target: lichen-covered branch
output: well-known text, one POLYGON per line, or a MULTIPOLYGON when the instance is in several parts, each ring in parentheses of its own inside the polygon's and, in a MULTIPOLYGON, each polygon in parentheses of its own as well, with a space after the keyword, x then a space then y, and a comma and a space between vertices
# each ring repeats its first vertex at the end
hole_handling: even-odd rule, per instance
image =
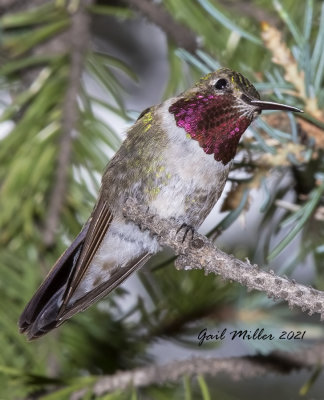
POLYGON ((77 98, 79 90, 83 68, 83 62, 89 40, 90 18, 86 9, 87 6, 91 5, 92 0, 80 0, 78 8, 71 17, 71 25, 69 37, 70 41, 70 70, 67 89, 62 109, 62 124, 60 141, 58 147, 57 163, 50 201, 45 225, 43 238, 45 245, 50 247, 54 242, 54 238, 66 194, 67 183, 72 151, 73 136, 73 132, 76 128, 78 117, 78 113, 77 98))
MULTIPOLYGON (((309 368, 324 364, 324 346, 320 344, 311 348, 303 350, 297 353, 291 353, 278 351, 274 352, 267 356, 259 355, 255 356, 223 358, 210 358, 196 357, 185 360, 172 362, 161 366, 155 365, 117 373, 115 375, 99 377, 92 389, 93 394, 97 396, 101 396, 109 392, 126 389, 128 387, 143 387, 154 384, 163 384, 167 382, 176 382, 184 376, 191 377, 202 374, 203 375, 215 376, 221 373, 224 373, 235 380, 251 378, 264 375, 271 372, 284 373, 288 373, 294 370, 299 370, 305 368, 309 368)), ((74 393, 69 400, 81 400, 86 392, 82 390, 74 393)))
POLYGON ((324 293, 283 277, 278 276, 272 271, 267 271, 262 269, 256 265, 251 265, 250 262, 244 262, 220 250, 209 240, 204 236, 195 232, 193 239, 189 234, 184 242, 182 240, 183 234, 178 233, 179 229, 179 225, 176 221, 172 220, 161 219, 149 212, 132 199, 127 200, 124 210, 124 214, 126 218, 138 224, 143 229, 147 229, 151 231, 153 235, 156 235, 161 245, 171 247, 178 256, 176 263, 177 269, 203 269, 206 275, 212 273, 219 275, 224 279, 237 282, 245 286, 250 290, 254 289, 266 293, 268 297, 277 300, 283 300, 288 302, 290 308, 299 307, 304 311, 308 311, 309 315, 316 313, 321 314, 321 320, 324 320, 324 293))

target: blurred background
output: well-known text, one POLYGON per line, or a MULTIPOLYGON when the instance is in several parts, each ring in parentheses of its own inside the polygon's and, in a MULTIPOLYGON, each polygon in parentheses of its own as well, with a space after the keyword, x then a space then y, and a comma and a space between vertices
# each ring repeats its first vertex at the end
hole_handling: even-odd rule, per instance
POLYGON ((157 255, 140 271, 102 301, 38 341, 29 342, 17 331, 17 320, 25 305, 55 261, 77 234, 92 210, 99 188, 103 169, 142 110, 188 88, 203 75, 222 66, 238 70, 254 83, 262 98, 296 106, 306 110, 301 116, 265 111, 243 138, 222 197, 201 228, 222 250, 320 290, 324 290, 324 210, 323 203, 324 181, 324 80, 324 6, 322 1, 266 0, 227 1, 205 0, 63 0, 41 1, 1 0, 0 5, 0 291, 0 399, 245 399, 258 398, 269 399, 323 398, 324 386, 320 361, 306 362, 292 360, 291 355, 323 354, 324 326, 318 315, 312 316, 269 299, 264 295, 199 271, 176 271, 170 250, 157 255), (189 360, 193 357, 216 358, 230 362, 228 372, 210 371, 206 374, 185 375, 168 382, 153 380, 144 385, 130 385, 99 392, 97 383, 105 376, 142 367, 148 373, 155 364, 172 371, 172 360, 189 360), (198 347, 198 335, 204 327, 212 334, 239 329, 263 329, 277 338, 282 331, 305 332, 304 340, 213 340, 198 347), (245 374, 234 373, 235 366, 248 361, 245 374), (264 366, 263 372, 254 372, 253 366, 264 366))

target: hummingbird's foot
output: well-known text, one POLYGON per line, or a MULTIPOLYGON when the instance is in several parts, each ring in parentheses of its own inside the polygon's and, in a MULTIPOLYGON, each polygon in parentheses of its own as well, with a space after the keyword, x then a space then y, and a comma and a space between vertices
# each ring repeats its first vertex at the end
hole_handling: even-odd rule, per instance
POLYGON ((185 241, 187 236, 190 231, 191 233, 191 240, 193 240, 194 236, 195 230, 192 226, 185 223, 183 223, 179 228, 177 231, 177 235, 181 230, 184 230, 184 234, 182 240, 182 244, 185 241))
MULTIPOLYGON (((144 227, 141 222, 138 222, 137 225, 142 232, 146 230, 148 229, 144 227)), ((150 209, 148 205, 146 209, 146 214, 149 214, 150 209)), ((157 236, 156 234, 152 234, 152 236, 157 236)))

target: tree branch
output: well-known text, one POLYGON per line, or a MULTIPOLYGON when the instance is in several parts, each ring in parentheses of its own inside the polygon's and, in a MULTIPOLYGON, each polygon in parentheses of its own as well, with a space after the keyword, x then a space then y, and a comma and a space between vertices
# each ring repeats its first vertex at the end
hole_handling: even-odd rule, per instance
POLYGON ((224 279, 237 282, 251 290, 253 289, 265 292, 269 298, 276 300, 284 300, 288 302, 290 308, 299 307, 310 315, 318 312, 321 316, 322 321, 324 318, 324 293, 309 287, 297 283, 293 280, 289 280, 285 277, 276 276, 273 271, 268 272, 259 268, 257 265, 251 265, 249 261, 245 262, 225 253, 217 248, 213 243, 204 236, 196 232, 193 239, 190 239, 191 235, 187 235, 186 241, 182 242, 182 236, 176 234, 179 232, 179 225, 176 221, 161 219, 154 215, 148 212, 146 208, 141 206, 132 199, 128 199, 124 209, 124 214, 126 218, 138 224, 141 228, 150 230, 152 234, 156 236, 161 245, 171 247, 179 257, 177 259, 175 263, 177 269, 203 269, 206 275, 213 273, 219 275, 224 279))
MULTIPOLYGON (((267 356, 262 355, 242 357, 233 357, 225 359, 217 358, 209 358, 197 357, 181 361, 175 361, 161 366, 155 365, 117 373, 111 376, 99 377, 92 389, 93 394, 97 396, 101 396, 109 392, 126 389, 128 387, 144 387, 153 384, 163 384, 167 382, 176 382, 184 376, 191 377, 199 374, 206 375, 215 376, 221 373, 225 373, 233 379, 236 380, 257 377, 273 372, 282 373, 288 373, 294 370, 299 370, 305 368, 309 368, 324 364, 324 347, 322 343, 311 348, 295 353, 276 351, 267 356)), ((70 400, 81 400, 85 393, 83 390, 71 394, 70 400)))
POLYGON ((45 245, 49 247, 53 245, 58 223, 65 199, 68 177, 69 168, 71 160, 73 137, 73 131, 76 127, 78 116, 78 111, 77 98, 79 90, 83 68, 83 61, 89 39, 89 31, 90 19, 86 9, 94 0, 81 0, 78 8, 71 17, 71 25, 69 37, 70 39, 70 71, 67 89, 63 105, 61 135, 58 150, 57 166, 47 215, 43 238, 45 245))
POLYGON ((175 20, 166 10, 166 9, 155 2, 146 0, 122 0, 126 3, 131 7, 139 11, 143 15, 147 17, 149 21, 155 24, 161 28, 165 33, 171 41, 172 40, 176 45, 176 46, 184 49, 193 54, 194 54, 198 48, 198 41, 196 36, 192 30, 175 20))
POLYGON ((24 0, 1 0, 0 5, 0 16, 4 15, 5 14, 28 9, 34 7, 36 7, 47 2, 49 2, 49 0, 30 0, 27 2, 24 0))

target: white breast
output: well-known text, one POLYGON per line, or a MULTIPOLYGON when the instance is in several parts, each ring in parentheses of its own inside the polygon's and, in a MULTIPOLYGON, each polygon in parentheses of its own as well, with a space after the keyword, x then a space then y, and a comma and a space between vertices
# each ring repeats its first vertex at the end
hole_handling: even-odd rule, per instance
POLYGON ((186 196, 198 189, 203 189, 207 191, 215 191, 215 187, 219 186, 221 193, 232 163, 225 165, 221 162, 216 161, 213 154, 207 155, 196 141, 187 135, 184 129, 177 126, 173 115, 168 110, 174 99, 170 99, 163 103, 158 112, 163 130, 167 132, 169 139, 169 144, 164 151, 163 157, 166 161, 166 168, 172 177, 168 185, 163 187, 153 202, 152 207, 156 209, 156 212, 165 218, 181 216, 184 212, 185 200, 186 196))

